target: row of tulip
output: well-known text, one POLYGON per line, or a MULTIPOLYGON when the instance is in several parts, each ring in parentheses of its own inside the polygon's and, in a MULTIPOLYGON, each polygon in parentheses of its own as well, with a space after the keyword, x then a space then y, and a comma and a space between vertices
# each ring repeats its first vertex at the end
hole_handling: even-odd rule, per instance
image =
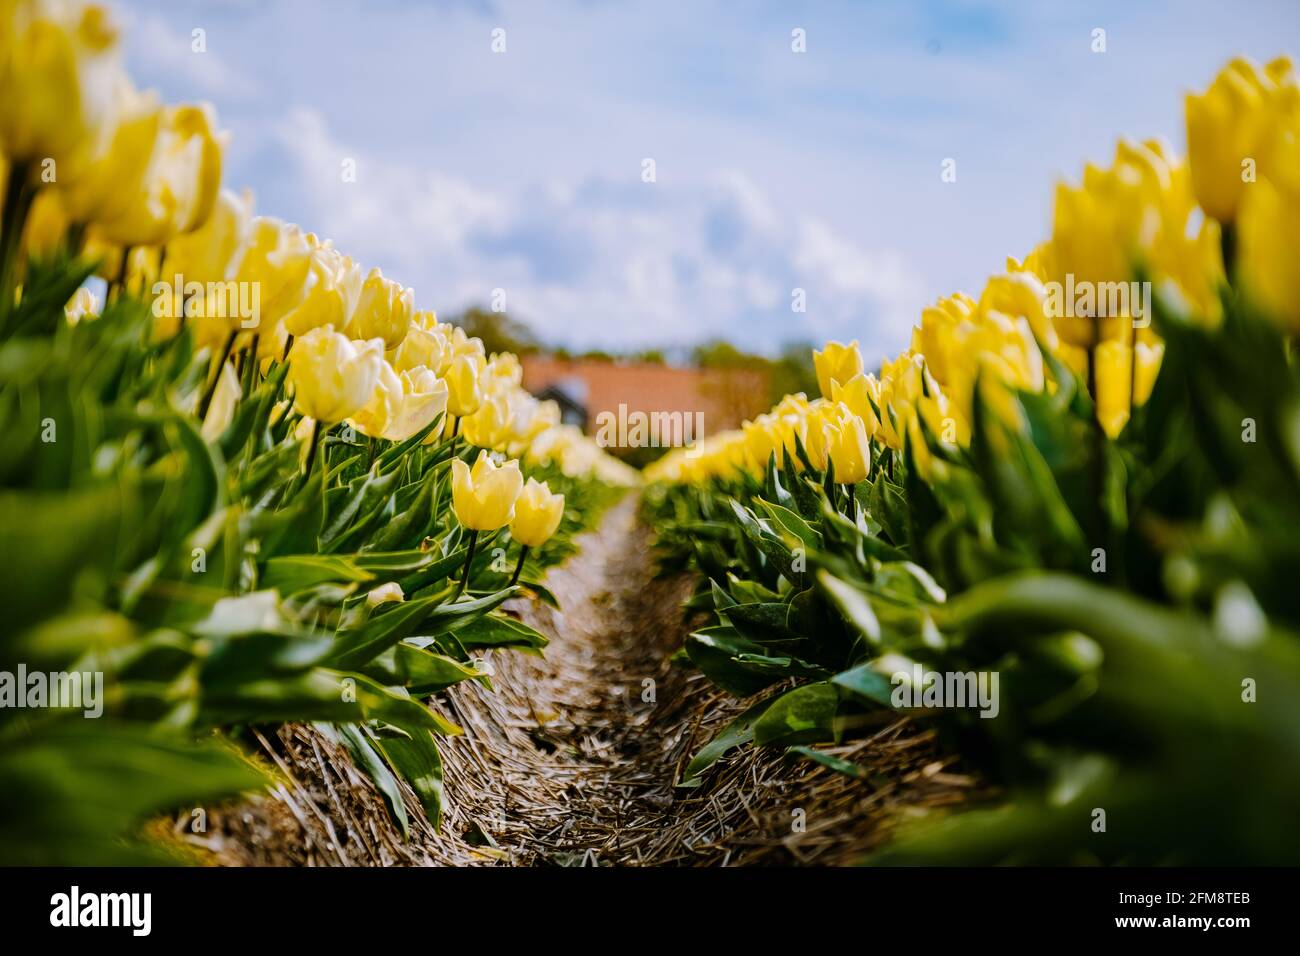
POLYGON ((1300 233, 1300 89, 1288 60, 1260 68, 1238 59, 1186 103, 1187 159, 1160 143, 1121 143, 1109 168, 1087 167, 1081 183, 1058 186, 1051 239, 989 280, 978 298, 957 294, 924 311, 907 351, 869 372, 856 344, 831 343, 813 354, 821 397, 791 396, 741 428, 667 456, 646 473, 666 564, 700 569, 704 582, 690 606, 711 619, 686 640, 685 655, 720 687, 755 702, 686 768, 683 786, 703 786, 711 763, 744 743, 786 747, 854 777, 871 773, 823 747, 876 725, 881 709, 935 718, 953 743, 1004 788, 1001 802, 905 833, 880 859, 914 861, 1289 861, 1300 855, 1287 808, 1300 796, 1300 609, 1290 588, 1300 563, 1289 537, 1300 520, 1300 454, 1294 415, 1300 392, 1294 345, 1300 319, 1294 252, 1300 233), (997 675, 1002 700, 953 704, 917 675, 997 675), (1216 806, 1212 827, 1197 815, 1216 806))
POLYGON ((539 653, 546 640, 500 606, 518 593, 554 601, 536 578, 571 549, 571 538, 639 477, 522 388, 520 363, 415 307, 413 292, 294 225, 252 214, 252 199, 220 188, 224 141, 209 106, 166 106, 134 89, 119 61, 116 31, 100 6, 67 0, 0 0, 0 423, 13 439, 0 454, 0 555, 11 605, 0 654, 3 673, 73 674, 85 691, 103 681, 94 720, 44 694, 27 709, 0 711, 0 769, 12 797, 0 828, 0 856, 7 862, 88 863, 157 858, 138 832, 148 816, 257 788, 269 771, 229 744, 255 740, 256 726, 315 720, 368 772, 403 830, 417 805, 436 826, 444 803, 437 736, 461 732, 422 701, 463 680, 491 684, 482 653, 490 649, 539 653), (105 282, 102 300, 90 291, 94 271, 105 282))

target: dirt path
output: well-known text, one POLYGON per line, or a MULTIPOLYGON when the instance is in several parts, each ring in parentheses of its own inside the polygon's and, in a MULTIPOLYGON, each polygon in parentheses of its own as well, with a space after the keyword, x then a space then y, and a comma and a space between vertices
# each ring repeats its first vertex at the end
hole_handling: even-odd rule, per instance
POLYGON ((367 779, 311 728, 285 727, 269 748, 290 780, 271 798, 221 814, 214 850, 227 863, 611 865, 850 863, 882 840, 901 811, 959 803, 972 785, 970 778, 951 772, 928 731, 884 713, 874 736, 832 751, 872 770, 862 781, 777 752, 745 749, 716 766, 701 789, 682 790, 674 786, 686 761, 743 707, 690 668, 669 662, 688 629, 680 608, 691 589, 690 578, 655 579, 650 531, 639 523, 634 495, 609 511, 599 529, 580 537, 580 552, 546 577, 563 610, 558 612, 539 602, 512 602, 512 610, 551 639, 543 658, 507 652, 490 656, 495 690, 461 684, 435 705, 466 730, 442 745, 447 802, 440 834, 413 818, 411 840, 403 841, 367 779))

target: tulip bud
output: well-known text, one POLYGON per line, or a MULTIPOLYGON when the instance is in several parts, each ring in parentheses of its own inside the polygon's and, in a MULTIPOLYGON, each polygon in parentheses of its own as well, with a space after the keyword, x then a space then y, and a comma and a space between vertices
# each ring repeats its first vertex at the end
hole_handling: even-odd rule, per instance
POLYGON ((289 353, 288 383, 294 390, 295 407, 302 415, 332 424, 356 415, 372 396, 381 373, 383 360, 382 343, 376 340, 356 342, 334 331, 332 327, 325 326, 312 330, 295 341, 289 353))
POLYGON ((514 519, 510 523, 510 530, 513 538, 528 547, 540 547, 555 534, 562 519, 565 500, 564 495, 551 493, 547 484, 529 477, 516 503, 514 519))
POLYGON ((486 451, 480 453, 472 469, 459 458, 452 460, 452 479, 453 509, 459 522, 470 531, 491 531, 501 528, 514 518, 515 505, 523 486, 523 477, 517 461, 509 461, 499 467, 486 451))
POLYGON ((835 421, 826 423, 823 427, 827 454, 834 468, 835 481, 844 484, 854 484, 867 478, 870 471, 871 454, 870 443, 861 419, 851 414, 844 414, 835 421))
POLYGON ((98 145, 111 112, 111 98, 120 69, 117 54, 117 32, 104 7, 97 5, 52 4, 35 0, 10 0, 0 4, 0 150, 12 163, 55 160, 60 178, 71 178, 98 145))
POLYGON ((480 367, 471 355, 461 355, 452 361, 444 374, 449 388, 448 410, 450 414, 459 417, 471 415, 478 410, 484 398, 479 375, 480 367))
POLYGON ((827 343, 822 351, 813 350, 813 358, 816 375, 822 396, 831 397, 832 381, 846 382, 863 371, 863 362, 856 339, 847 345, 832 341, 827 343))
POLYGON ((1119 435, 1130 416, 1130 395, 1132 350, 1121 341, 1109 340, 1100 344, 1094 352, 1096 391, 1095 399, 1097 418, 1107 436, 1113 439, 1119 435))
POLYGON ((315 243, 312 249, 305 294, 302 299, 284 318, 284 326, 288 333, 298 336, 324 324, 344 329, 360 296, 362 281, 360 266, 327 243, 315 243))
POLYGON ((412 290, 384 277, 377 267, 372 269, 363 282, 356 307, 346 327, 346 332, 354 338, 361 339, 379 338, 384 341, 386 350, 396 348, 406 336, 414 309, 412 290))

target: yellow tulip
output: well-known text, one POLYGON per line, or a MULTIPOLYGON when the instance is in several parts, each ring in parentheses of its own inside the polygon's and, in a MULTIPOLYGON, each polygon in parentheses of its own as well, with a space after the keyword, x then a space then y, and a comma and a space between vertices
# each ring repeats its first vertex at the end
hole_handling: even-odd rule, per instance
POLYGON ((449 389, 448 413, 459 418, 470 415, 477 411, 484 399, 483 390, 480 384, 480 367, 471 355, 461 355, 452 361, 445 371, 445 376, 449 389))
POLYGON ((485 400, 473 414, 465 417, 462 422, 462 433, 469 443, 481 448, 492 449, 502 449, 508 439, 511 421, 508 397, 500 393, 485 400))
POLYGON ((1297 266, 1296 251, 1300 246, 1300 121, 1285 139, 1286 146, 1279 150, 1279 162, 1272 176, 1251 185, 1242 203, 1239 220, 1239 262, 1242 282, 1251 298, 1272 318, 1294 334, 1300 333, 1300 270, 1297 266))
POLYGON ((71 179, 99 142, 112 110, 111 97, 120 69, 117 57, 117 32, 104 7, 97 5, 54 4, 40 0, 9 0, 0 4, 0 151, 14 164, 53 160, 57 180, 71 179))
POLYGON ((346 328, 347 333, 357 339, 382 338, 386 349, 396 348, 406 336, 414 309, 414 295, 412 290, 384 277, 378 267, 372 268, 362 284, 359 298, 346 328))
POLYGON ((871 376, 861 373, 841 384, 838 380, 832 381, 831 398, 832 402, 846 406, 851 412, 862 420, 869 437, 874 436, 879 426, 879 419, 873 406, 879 397, 879 383, 871 376))
POLYGON ((353 425, 364 434, 394 442, 404 441, 426 427, 439 415, 445 413, 448 392, 446 383, 424 368, 397 373, 387 361, 382 361, 375 389, 365 406, 351 418, 353 425))
POLYGON ((1097 347, 1094 352, 1096 391, 1095 399, 1097 418, 1107 436, 1113 439, 1119 435, 1130 416, 1130 391, 1132 379, 1132 350, 1120 341, 1108 340, 1097 347))
POLYGON ((1279 59, 1262 72, 1245 58, 1236 58, 1223 69, 1203 94, 1188 94, 1185 100, 1186 129, 1192 181, 1197 201, 1205 212, 1221 222, 1232 222, 1236 217, 1248 183, 1247 169, 1253 166, 1255 178, 1268 174, 1273 159, 1268 154, 1268 142, 1281 100, 1278 89, 1295 85, 1288 60, 1279 59))
POLYGON ((356 342, 334 331, 332 327, 322 326, 295 340, 289 354, 288 384, 294 389, 294 406, 302 415, 332 424, 356 415, 373 395, 382 370, 383 356, 382 343, 377 340, 356 342))
POLYGON ((164 116, 163 108, 154 92, 137 92, 128 78, 122 74, 113 91, 112 128, 101 148, 97 150, 75 177, 66 177, 58 181, 58 190, 73 221, 85 224, 117 220, 127 216, 145 193, 146 178, 153 160, 164 116))
POLYGON ((1150 344, 1139 342, 1134 346, 1134 357, 1133 406, 1139 406, 1145 404, 1152 392, 1161 365, 1165 347, 1163 343, 1150 344))
POLYGON ((826 423, 823 427, 828 457, 833 466, 835 482, 845 484, 855 484, 866 479, 870 473, 871 448, 862 420, 849 412, 840 416, 835 421, 826 423))
POLYGON ((515 515, 510 524, 511 536, 525 546, 535 548, 542 546, 554 535, 562 519, 565 501, 564 495, 552 493, 546 483, 529 478, 517 500, 515 507, 515 515))
POLYGON ((297 336, 302 335, 314 328, 326 325, 344 328, 359 298, 362 284, 361 267, 350 258, 340 253, 331 244, 317 242, 312 249, 305 294, 302 299, 284 318, 284 326, 288 333, 297 336))
POLYGON ((65 306, 65 315, 68 322, 74 325, 85 319, 93 319, 98 317, 98 301, 90 289, 83 286, 79 288, 65 306))
POLYGON ((436 321, 431 322, 426 319, 434 314, 427 312, 416 312, 406 335, 401 342, 390 354, 389 359, 399 371, 422 366, 440 374, 444 373, 453 358, 451 348, 446 336, 437 326, 436 321))
POLYGON ((822 351, 814 350, 813 355, 814 366, 821 394, 825 397, 831 397, 832 381, 846 382, 863 371, 863 362, 857 339, 846 345, 833 341, 827 343, 822 351))
POLYGON ((268 217, 257 217, 252 220, 248 239, 234 277, 236 282, 247 283, 258 290, 259 311, 255 328, 265 333, 278 324, 303 298, 312 259, 312 247, 305 233, 297 226, 268 217))
POLYGON ((164 244, 176 236, 196 229, 204 224, 213 210, 220 186, 222 149, 215 130, 215 120, 211 108, 204 104, 164 108, 157 137, 142 188, 122 215, 108 219, 96 219, 93 225, 95 233, 111 242, 127 246, 164 244))
POLYGON ((523 487, 523 477, 517 461, 512 460, 499 467, 487 451, 481 451, 472 469, 461 458, 453 459, 452 489, 454 513, 462 526, 472 531, 492 531, 507 525, 514 517, 515 505, 523 487))

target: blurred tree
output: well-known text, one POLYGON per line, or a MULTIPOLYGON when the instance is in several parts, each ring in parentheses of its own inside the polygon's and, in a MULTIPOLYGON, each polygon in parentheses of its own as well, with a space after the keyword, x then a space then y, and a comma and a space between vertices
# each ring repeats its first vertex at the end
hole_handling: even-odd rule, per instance
POLYGON ((542 344, 528 326, 503 312, 493 312, 472 306, 459 316, 453 317, 448 321, 463 328, 467 335, 479 337, 488 353, 511 352, 521 356, 542 351, 542 344))

